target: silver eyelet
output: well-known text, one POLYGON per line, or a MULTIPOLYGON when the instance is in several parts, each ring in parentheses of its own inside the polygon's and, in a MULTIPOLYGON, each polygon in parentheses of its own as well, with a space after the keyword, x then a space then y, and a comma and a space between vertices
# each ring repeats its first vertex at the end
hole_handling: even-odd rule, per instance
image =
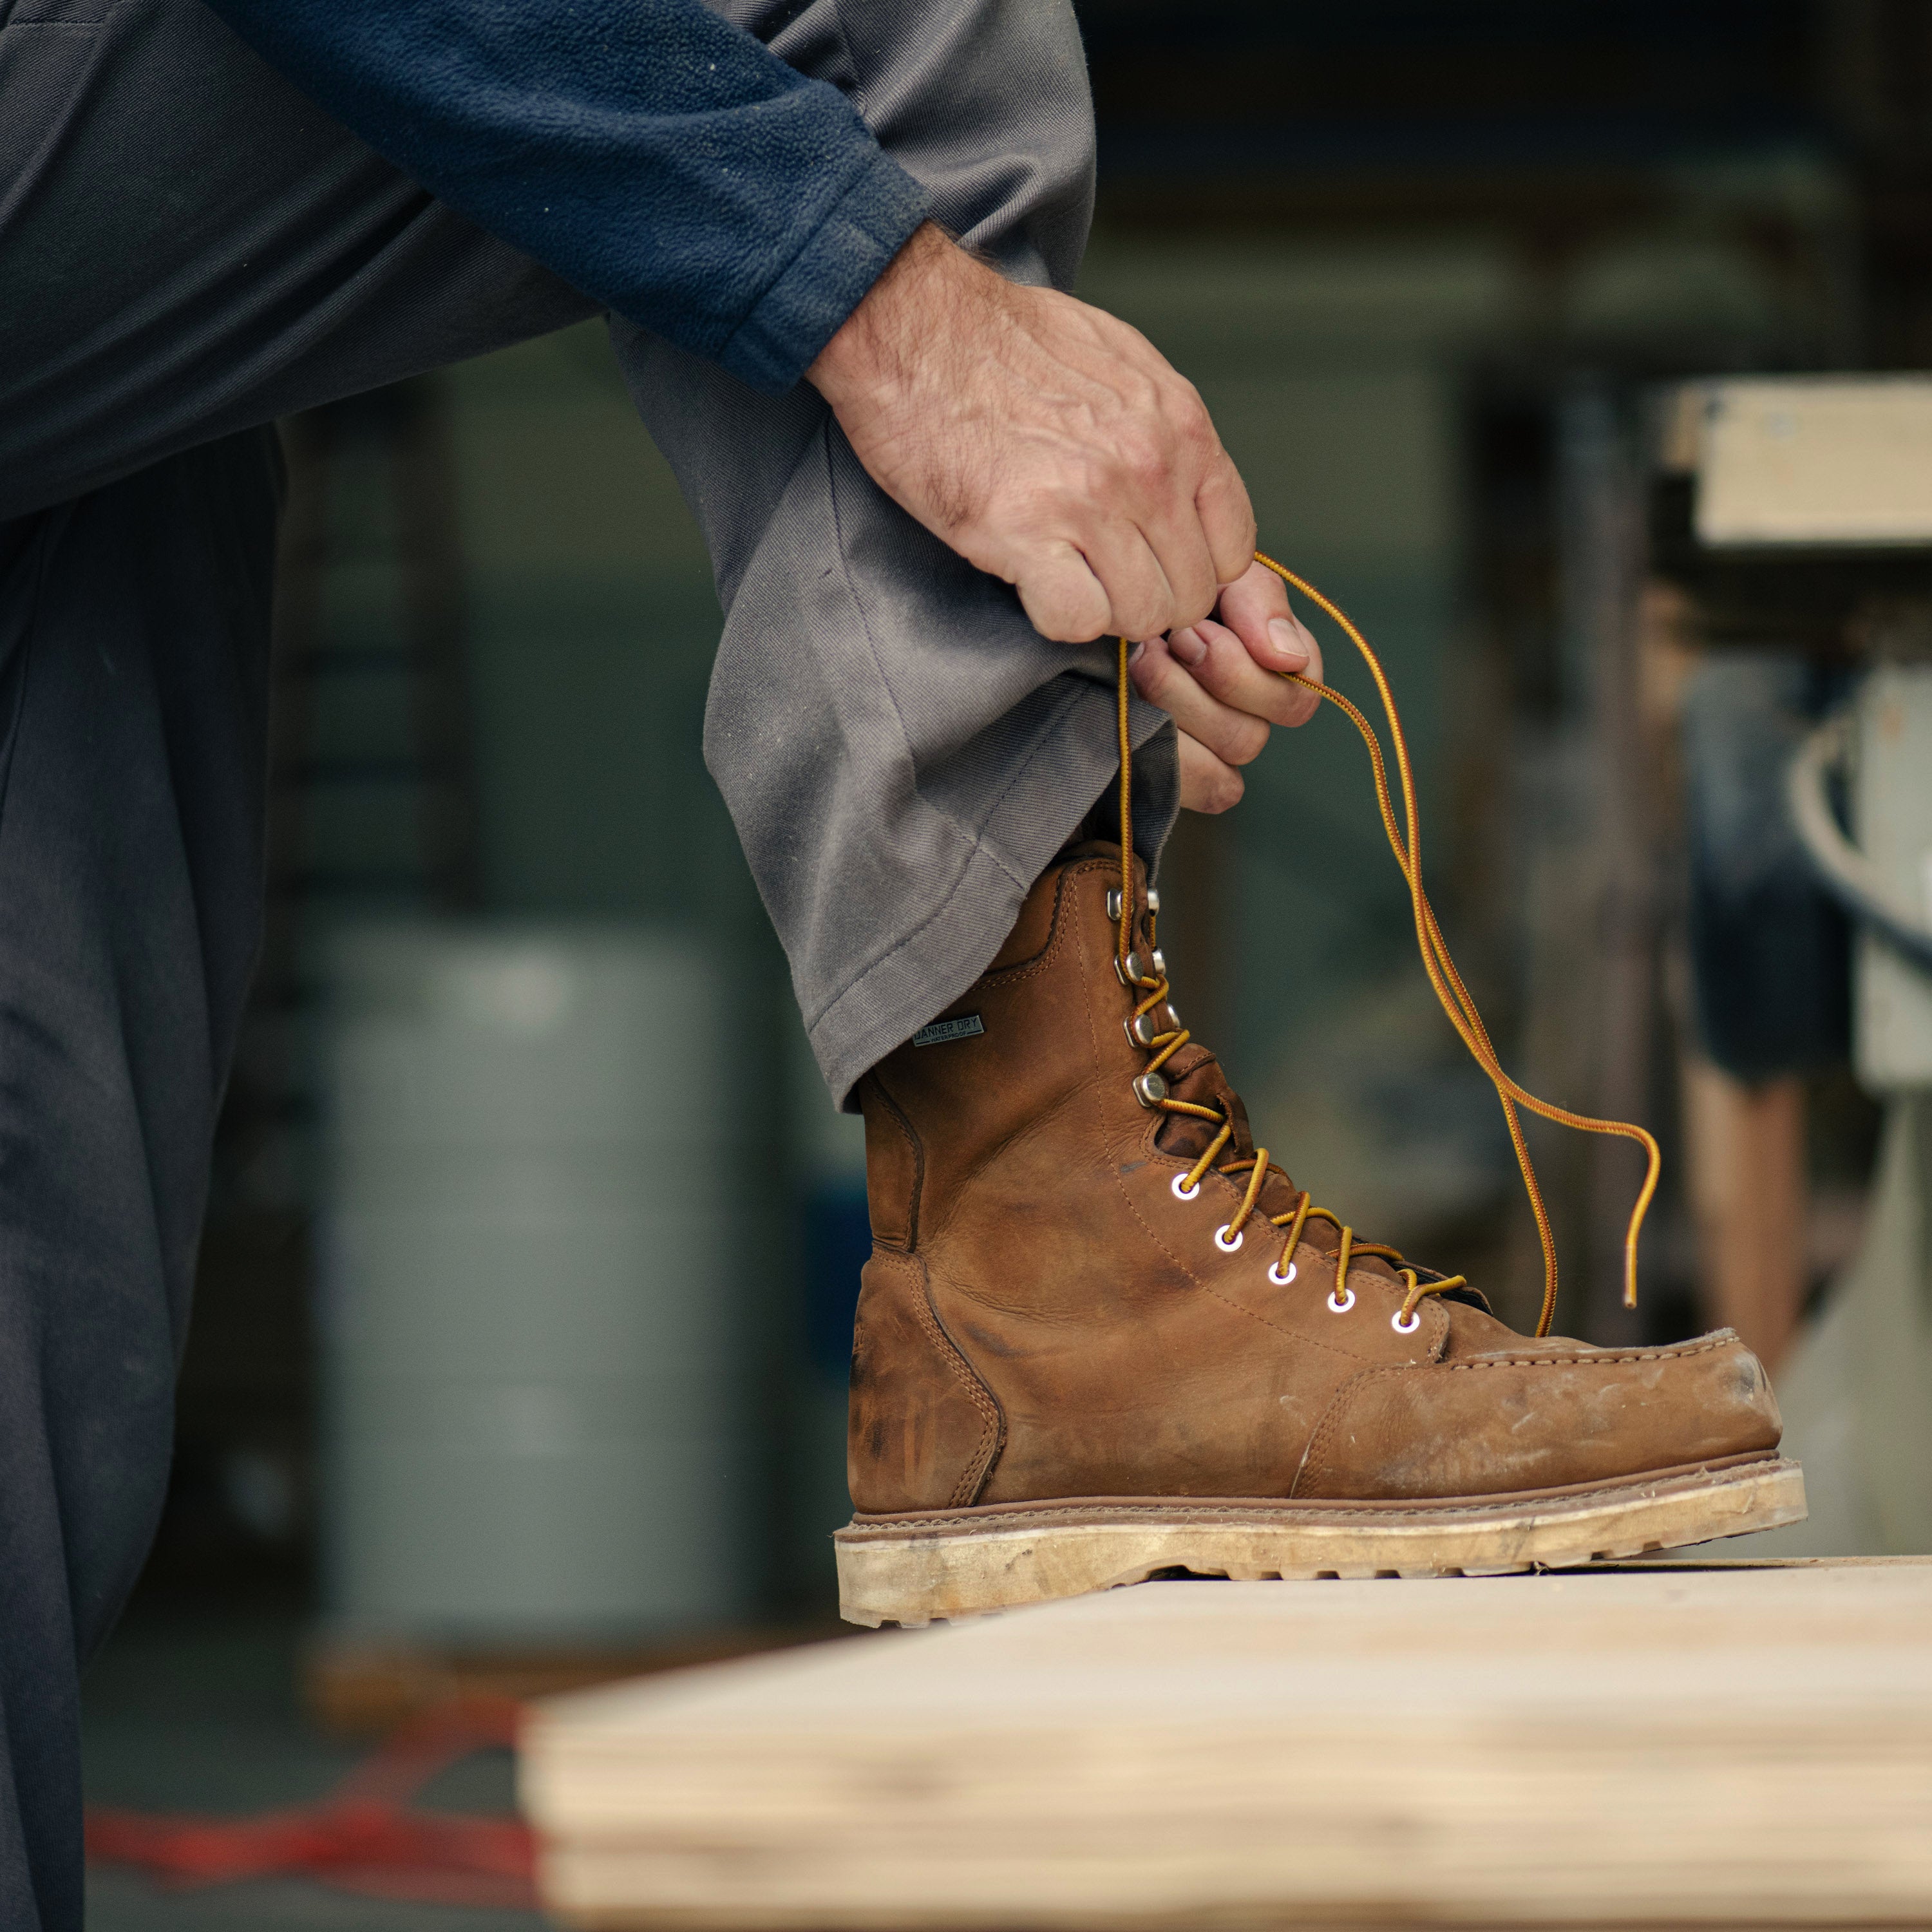
MULTIPOLYGON (((1118 922, 1121 908, 1120 890, 1118 886, 1108 888, 1106 897, 1107 916, 1110 920, 1118 922)), ((1157 887, 1148 886, 1146 894, 1147 909, 1150 914, 1158 915, 1160 909, 1160 896, 1157 887)))
POLYGON ((1124 986, 1138 986, 1148 979, 1147 962, 1138 952, 1130 950, 1124 962, 1117 954, 1113 963, 1118 976, 1124 986))
POLYGON ((1279 1272, 1279 1263, 1271 1264, 1268 1271, 1268 1277, 1275 1286, 1284 1287, 1292 1284, 1296 1280, 1298 1264, 1291 1260, 1285 1274, 1279 1272))
POLYGON ((1328 1306, 1332 1312, 1340 1315, 1347 1313, 1355 1305, 1356 1296, 1352 1287, 1344 1290, 1340 1299, 1333 1290, 1328 1299, 1328 1306))
POLYGON ((1225 1224, 1214 1234, 1215 1245, 1224 1252, 1231 1253, 1236 1252, 1242 1246, 1245 1238, 1244 1232, 1234 1232, 1232 1240, 1227 1238, 1230 1233, 1232 1224, 1225 1224))
POLYGON ((1152 1110, 1168 1094, 1168 1082, 1160 1073, 1150 1072, 1136 1077, 1132 1083, 1132 1089, 1142 1107, 1152 1110))
POLYGON ((1202 1191, 1202 1184, 1197 1180, 1191 1189, 1186 1186, 1186 1172, 1184 1171, 1174 1175, 1170 1187, 1176 1198, 1186 1202, 1190 1202, 1198 1198, 1202 1191))
POLYGON ((1124 1023, 1130 1042, 1144 1049, 1151 1049, 1162 1035, 1173 1029, 1162 1024, 1156 1010, 1151 1010, 1137 1017, 1131 1016, 1124 1023))
POLYGON ((1391 1327, 1397 1334, 1413 1334, 1421 1324, 1419 1312, 1412 1312, 1406 1323, 1399 1310, 1391 1318, 1391 1327))

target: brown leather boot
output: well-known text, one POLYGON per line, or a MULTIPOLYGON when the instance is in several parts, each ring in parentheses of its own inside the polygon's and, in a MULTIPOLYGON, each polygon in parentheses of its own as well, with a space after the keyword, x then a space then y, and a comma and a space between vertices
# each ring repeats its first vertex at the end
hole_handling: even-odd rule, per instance
POLYGON ((1037 882, 1006 946, 967 995, 868 1073, 862 1085, 874 1251, 863 1276, 852 1370, 849 1475, 857 1515, 836 1539, 844 1616, 862 1624, 922 1622, 1135 1582, 1167 1568, 1236 1577, 1490 1574, 1624 1556, 1790 1522, 1804 1515, 1802 1476, 1778 1455, 1779 1412, 1760 1364, 1730 1330, 1672 1346, 1610 1350, 1511 1332, 1467 1286, 1358 1239, 1268 1161, 1213 1055, 1190 1042, 1148 1070, 1179 1024, 1144 989, 1166 987, 1136 865, 1128 970, 1117 968, 1118 846, 1078 847, 1037 882))

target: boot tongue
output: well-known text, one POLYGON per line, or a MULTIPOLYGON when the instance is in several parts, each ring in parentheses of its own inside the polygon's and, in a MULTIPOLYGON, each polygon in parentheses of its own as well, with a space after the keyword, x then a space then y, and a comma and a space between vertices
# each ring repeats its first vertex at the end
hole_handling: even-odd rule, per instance
MULTIPOLYGON (((1210 1108, 1233 1123, 1234 1132, 1216 1157, 1215 1166, 1251 1156, 1257 1150, 1244 1104, 1228 1083, 1215 1055, 1192 1042, 1163 1067, 1172 1099, 1210 1108)), ((1167 1115, 1156 1138, 1164 1154, 1198 1160, 1220 1130, 1216 1123, 1184 1113, 1167 1115)), ((1257 1206, 1267 1215, 1292 1214, 1299 1204, 1300 1192, 1282 1172, 1270 1172, 1257 1206)), ((1340 1245, 1339 1232, 1326 1220, 1311 1216, 1304 1226, 1303 1244, 1327 1254, 1334 1252, 1340 1245)), ((1351 1273, 1360 1269, 1392 1280, 1398 1279, 1393 1268, 1378 1257, 1365 1255, 1352 1261, 1351 1273)), ((1270 1156, 1270 1168, 1279 1166, 1270 1156)))
MULTIPOLYGON (((1243 1102, 1228 1083, 1216 1058, 1209 1051, 1191 1042, 1163 1067, 1172 1099, 1210 1108, 1232 1124, 1233 1133, 1214 1158, 1216 1166, 1256 1154, 1256 1145, 1243 1102)), ((1166 1153, 1195 1160, 1205 1152, 1220 1130, 1216 1122, 1187 1114, 1168 1114, 1157 1136, 1157 1144, 1166 1153)), ((1279 1172, 1269 1174, 1258 1206, 1270 1214, 1292 1212, 1300 1197, 1292 1183, 1279 1172)), ((1305 1238, 1318 1239, 1316 1231, 1326 1225, 1314 1222, 1305 1238)))
MULTIPOLYGON (((1209 1107, 1233 1123, 1233 1136, 1217 1157, 1217 1162, 1252 1154, 1256 1147, 1243 1102, 1228 1084, 1216 1058, 1206 1048, 1190 1042, 1162 1067, 1172 1098, 1191 1105, 1209 1107)), ((1198 1160, 1220 1130, 1216 1123, 1187 1114, 1171 1114, 1166 1118, 1157 1138, 1163 1152, 1198 1160)))

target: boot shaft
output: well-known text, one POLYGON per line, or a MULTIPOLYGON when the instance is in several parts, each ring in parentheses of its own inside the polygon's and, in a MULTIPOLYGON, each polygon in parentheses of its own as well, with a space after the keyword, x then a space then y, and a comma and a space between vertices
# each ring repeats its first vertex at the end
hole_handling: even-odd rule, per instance
MULTIPOLYGON (((1126 1030, 1140 997, 1115 972, 1116 928, 1111 910, 1121 877, 1117 848, 1102 847, 1048 869, 1028 895, 1012 935, 981 978, 944 1013, 867 1074, 858 1090, 866 1124, 868 1205, 874 1239, 882 1247, 930 1255, 984 1198, 1012 1208, 1016 1174, 1037 1150, 1046 1157, 1040 1188, 1052 1198, 1076 1179, 1066 1171, 1066 1116, 1076 1113, 1088 1159, 1109 1165, 1160 1124, 1132 1092, 1148 1055, 1126 1030)), ((1138 860, 1132 863, 1134 942, 1145 946, 1144 877, 1138 860)))

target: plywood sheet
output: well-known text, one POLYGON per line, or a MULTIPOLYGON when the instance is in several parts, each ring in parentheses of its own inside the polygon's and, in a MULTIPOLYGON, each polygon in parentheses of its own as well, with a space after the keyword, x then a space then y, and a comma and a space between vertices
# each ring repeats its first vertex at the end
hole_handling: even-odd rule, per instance
POLYGON ((1504 1578, 1298 1583, 1158 1582, 931 1631, 879 1635, 562 1698, 538 1708, 524 1744, 522 1784, 553 1910, 574 1925, 1178 1927, 1207 1924, 1711 1925, 1932 1923, 1932 1564, 1918 1563, 1630 1570, 1504 1578))

